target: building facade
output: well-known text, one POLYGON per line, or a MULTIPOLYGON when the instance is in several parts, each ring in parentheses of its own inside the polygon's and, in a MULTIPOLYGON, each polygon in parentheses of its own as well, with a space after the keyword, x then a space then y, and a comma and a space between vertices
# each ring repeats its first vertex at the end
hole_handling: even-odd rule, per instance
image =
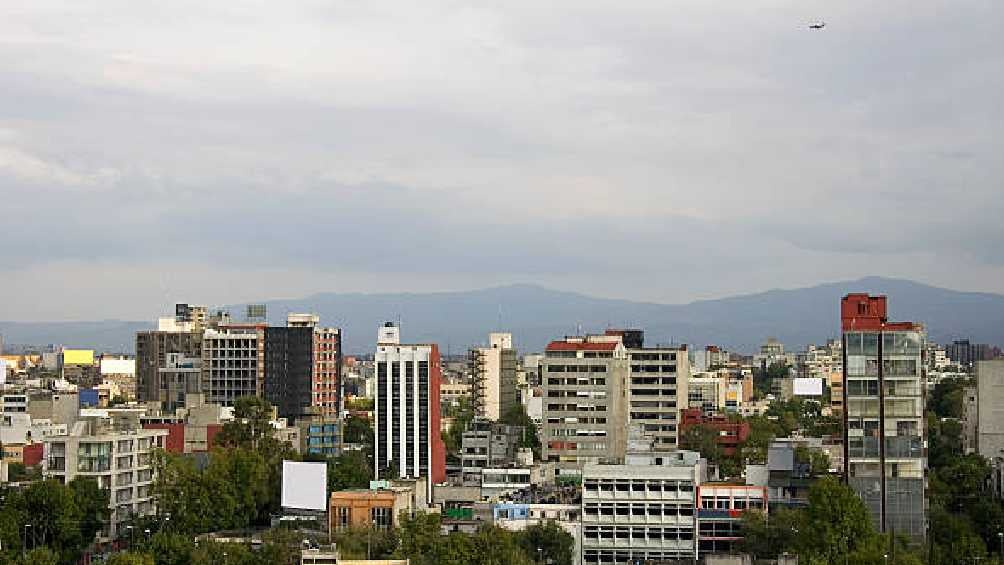
POLYGON ((624 456, 626 446, 627 400, 627 384, 630 373, 630 362, 627 348, 623 344, 620 336, 592 336, 570 337, 550 343, 545 349, 545 358, 542 362, 543 400, 543 460, 558 463, 560 475, 578 476, 583 465, 590 463, 619 463, 624 456))
POLYGON ((197 359, 201 367, 203 333, 201 328, 196 330, 190 322, 179 322, 173 318, 160 319, 158 330, 138 332, 136 338, 135 392, 137 400, 141 402, 160 402, 164 410, 171 411, 183 405, 185 393, 200 393, 202 384, 201 378, 192 380, 187 378, 178 379, 179 375, 172 370, 177 368, 177 356, 187 360, 197 359))
POLYGON ((886 297, 863 294, 847 294, 841 302, 844 361, 844 453, 846 482, 864 500, 878 531, 907 535, 917 541, 925 538, 927 523, 926 482, 926 434, 923 354, 925 335, 922 325, 911 322, 888 322, 886 297))
POLYGON ((698 524, 695 508, 696 492, 703 479, 704 467, 702 460, 679 460, 670 454, 664 459, 649 458, 649 464, 615 465, 587 464, 583 469, 581 559, 583 563, 617 563, 656 562, 676 560, 692 560, 698 557, 698 524))
POLYGON ((82 421, 70 435, 45 437, 44 442, 45 464, 44 475, 66 484, 78 477, 94 478, 100 488, 110 490, 109 507, 111 511, 109 522, 100 536, 104 538, 115 538, 119 533, 120 524, 138 516, 146 516, 155 513, 154 500, 151 493, 154 479, 154 472, 151 462, 152 449, 164 447, 164 439, 169 432, 162 430, 143 430, 124 432, 103 429, 90 434, 82 421))
POLYGON ((472 349, 469 356, 471 377, 472 403, 476 416, 495 421, 499 420, 508 410, 519 404, 516 382, 517 368, 517 353, 513 346, 511 333, 490 333, 488 347, 472 349))
POLYGON ((434 344, 418 344, 408 345, 400 343, 400 329, 391 322, 380 328, 375 356, 376 386, 374 408, 375 431, 374 464, 375 478, 380 480, 392 467, 398 477, 427 478, 427 498, 431 499, 431 486, 445 480, 445 448, 440 433, 440 407, 441 361, 438 346, 434 344))
POLYGON ((266 371, 265 358, 265 336, 266 326, 262 324, 227 324, 208 329, 204 332, 202 342, 202 365, 201 369, 202 390, 207 402, 233 407, 235 400, 244 396, 263 396, 266 371))
POLYGON ((640 425, 645 433, 654 438, 656 450, 669 450, 678 448, 680 415, 688 397, 688 384, 690 376, 689 356, 685 346, 675 347, 632 348, 628 350, 630 364, 629 403, 629 419, 631 425, 640 425))

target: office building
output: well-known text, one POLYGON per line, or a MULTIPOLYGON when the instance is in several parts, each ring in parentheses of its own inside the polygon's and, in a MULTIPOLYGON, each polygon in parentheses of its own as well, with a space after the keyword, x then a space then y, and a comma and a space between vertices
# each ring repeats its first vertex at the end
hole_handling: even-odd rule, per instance
POLYGON ((644 347, 642 330, 610 330, 607 335, 625 335, 630 331, 635 346, 628 349, 629 365, 629 425, 640 425, 644 433, 655 439, 655 450, 669 450, 677 448, 680 414, 686 403, 690 373, 689 357, 686 346, 674 347, 644 347))
POLYGON ((245 396, 263 396, 266 371, 265 364, 265 336, 266 326, 262 324, 239 324, 227 323, 208 329, 202 335, 202 392, 205 396, 206 402, 220 404, 224 406, 233 406, 236 399, 245 396))
POLYGON ((78 477, 86 477, 96 480, 100 488, 110 490, 109 507, 111 511, 108 523, 99 537, 112 540, 120 534, 120 525, 138 516, 154 515, 155 508, 151 490, 154 482, 154 470, 151 464, 152 449, 163 448, 167 431, 155 430, 117 431, 98 421, 89 422, 81 421, 76 424, 69 435, 44 437, 45 468, 44 475, 66 484, 78 477))
POLYGON ((845 295, 841 303, 844 360, 844 444, 845 480, 865 503, 878 530, 922 540, 926 533, 926 442, 923 353, 925 334, 922 325, 911 322, 888 322, 886 297, 861 293, 845 295))
POLYGON ((265 329, 265 354, 266 378, 264 384, 265 397, 277 408, 279 417, 291 420, 309 415, 317 415, 328 418, 337 418, 340 410, 339 377, 341 366, 341 333, 339 329, 319 327, 319 317, 312 314, 288 314, 286 327, 269 327, 265 329))
POLYGON ((972 343, 967 339, 963 339, 954 341, 945 347, 946 356, 957 365, 964 368, 968 368, 973 366, 979 361, 992 360, 995 353, 991 347, 987 344, 982 344, 972 343))
POLYGON ((471 350, 469 356, 472 390, 472 404, 476 416, 495 421, 499 420, 507 411, 519 404, 516 382, 517 366, 517 355, 512 343, 512 335, 508 333, 490 333, 489 338, 489 346, 485 348, 475 348, 471 350))
POLYGON ((545 358, 542 362, 543 404, 543 460, 558 463, 559 475, 577 477, 586 463, 617 463, 622 461, 626 446, 626 427, 628 413, 627 384, 630 373, 629 355, 620 335, 589 335, 584 337, 570 337, 552 342, 545 347, 545 358))
POLYGON ((695 452, 655 452, 647 457, 633 456, 631 464, 606 465, 588 463, 583 467, 581 563, 617 563, 656 562, 676 560, 692 560, 698 557, 698 523, 695 510, 696 490, 703 482, 706 470, 704 461, 695 452))
POLYGON ((440 435, 440 388, 442 376, 440 353, 437 344, 400 344, 400 328, 391 322, 379 329, 375 360, 376 387, 374 402, 375 435, 374 456, 374 468, 376 479, 386 474, 386 470, 393 467, 398 477, 425 478, 428 491, 426 499, 431 499, 431 486, 445 480, 445 446, 440 435))

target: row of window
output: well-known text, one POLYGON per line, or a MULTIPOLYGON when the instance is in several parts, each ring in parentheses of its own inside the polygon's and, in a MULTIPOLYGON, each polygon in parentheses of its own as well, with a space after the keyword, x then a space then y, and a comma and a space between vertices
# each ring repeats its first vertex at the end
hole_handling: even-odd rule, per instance
POLYGON ((607 365, 554 365, 550 364, 546 366, 546 372, 551 373, 607 373, 607 365))
POLYGON ((693 483, 689 481, 671 480, 662 480, 656 479, 640 481, 633 481, 626 479, 586 479, 582 487, 586 493, 606 492, 618 492, 622 493, 631 492, 642 493, 647 492, 658 493, 665 492, 669 493, 676 492, 683 492, 688 493, 694 490, 693 483))
POLYGON ((584 515, 589 517, 602 516, 609 516, 660 517, 664 516, 671 517, 690 517, 694 515, 694 508, 690 505, 643 504, 639 503, 629 504, 609 504, 587 503, 584 507, 584 515))
POLYGON ((675 528, 645 527, 632 527, 628 526, 612 527, 586 526, 583 530, 583 537, 587 540, 604 540, 608 541, 619 540, 631 540, 640 542, 653 541, 682 541, 695 539, 693 529, 675 528))

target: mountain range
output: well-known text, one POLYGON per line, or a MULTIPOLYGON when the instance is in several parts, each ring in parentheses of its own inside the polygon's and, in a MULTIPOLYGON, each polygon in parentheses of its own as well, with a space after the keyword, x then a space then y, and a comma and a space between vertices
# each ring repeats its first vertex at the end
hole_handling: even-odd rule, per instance
MULTIPOLYGON (((523 352, 540 351, 549 340, 584 332, 595 333, 611 327, 644 328, 647 343, 717 344, 733 351, 751 353, 768 337, 776 337, 792 349, 838 336, 838 300, 849 291, 889 295, 889 320, 922 322, 928 327, 929 339, 943 344, 959 337, 992 344, 1004 344, 1004 295, 956 291, 900 279, 869 277, 857 280, 829 283, 801 289, 779 290, 675 305, 605 298, 523 284, 469 291, 422 293, 320 293, 305 298, 265 301, 271 324, 283 324, 287 312, 312 312, 320 315, 322 324, 344 329, 343 348, 349 355, 371 352, 379 325, 386 321, 400 321, 403 342, 436 342, 444 353, 461 354, 470 346, 486 343, 489 331, 512 331, 517 347, 523 352)), ((154 323, 109 320, 89 322, 0 322, 0 332, 10 344, 58 344, 102 350, 132 352, 135 331, 152 328, 154 323)), ((240 318, 244 304, 225 307, 240 318)))

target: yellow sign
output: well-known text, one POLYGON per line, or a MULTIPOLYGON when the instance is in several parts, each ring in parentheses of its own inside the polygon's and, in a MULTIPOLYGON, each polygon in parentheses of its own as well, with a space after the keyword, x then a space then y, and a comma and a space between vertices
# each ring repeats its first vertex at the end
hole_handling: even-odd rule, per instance
POLYGON ((63 365, 94 365, 94 350, 73 350, 67 349, 63 351, 63 365))

